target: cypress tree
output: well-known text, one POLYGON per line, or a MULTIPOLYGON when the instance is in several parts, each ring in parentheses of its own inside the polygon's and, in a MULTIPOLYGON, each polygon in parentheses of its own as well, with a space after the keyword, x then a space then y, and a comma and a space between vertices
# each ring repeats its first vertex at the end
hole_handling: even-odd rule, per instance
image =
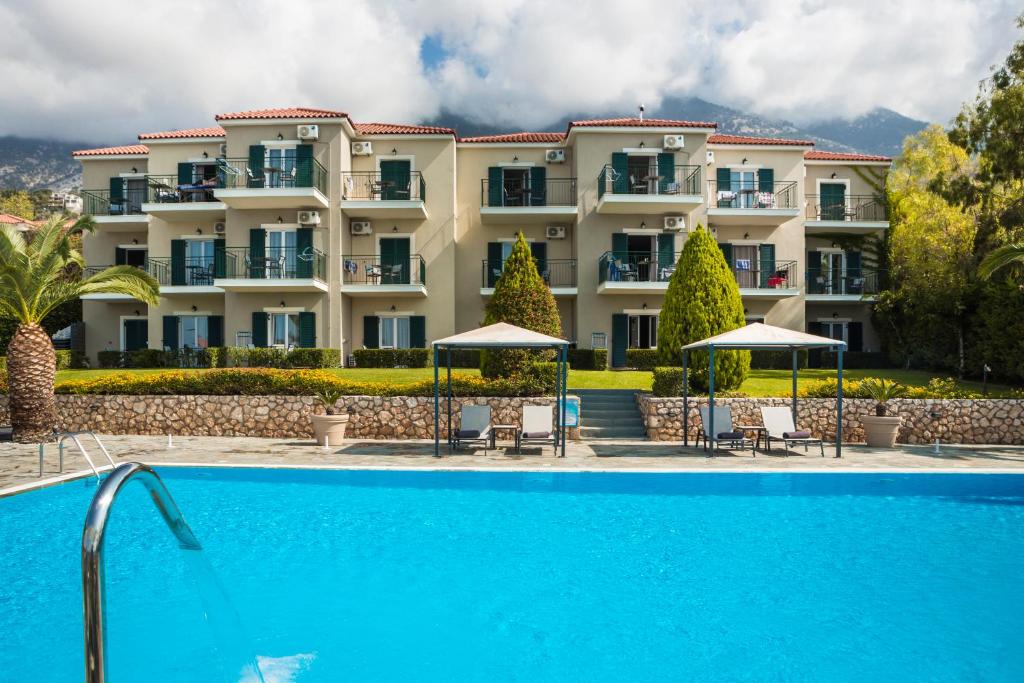
MULTIPOLYGON (((503 264, 502 273, 495 284, 494 291, 486 306, 484 325, 504 322, 554 337, 561 337, 561 324, 555 299, 539 273, 529 245, 520 231, 510 254, 503 264)), ((481 353, 481 372, 486 377, 508 377, 518 374, 532 362, 550 357, 550 352, 534 352, 523 350, 494 350, 481 353)))
MULTIPOLYGON (((701 225, 687 239, 669 284, 659 318, 658 341, 659 363, 673 367, 681 365, 681 349, 684 345, 732 330, 745 325, 743 306, 737 282, 716 242, 701 225)), ((743 383, 750 369, 750 352, 745 350, 726 351, 715 349, 715 390, 735 390, 743 383)), ((695 390, 706 391, 708 387, 708 352, 696 351, 689 354, 690 384, 695 390)))

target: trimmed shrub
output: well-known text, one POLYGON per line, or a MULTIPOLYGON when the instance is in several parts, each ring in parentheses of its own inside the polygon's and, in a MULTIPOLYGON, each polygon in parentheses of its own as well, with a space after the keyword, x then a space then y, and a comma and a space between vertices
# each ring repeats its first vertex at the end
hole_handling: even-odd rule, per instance
POLYGON ((652 392, 655 397, 674 397, 682 395, 682 380, 683 374, 681 368, 671 367, 656 367, 653 371, 652 392))
POLYGON ((124 359, 123 354, 119 351, 99 351, 97 355, 98 364, 100 368, 108 369, 113 368, 123 367, 124 363, 124 359))
MULTIPOLYGON (((844 352, 843 357, 844 369, 885 369, 892 366, 887 354, 883 352, 844 352)), ((832 351, 823 350, 819 352, 819 363, 817 367, 828 369, 836 368, 838 354, 832 351)))
POLYGON ((607 349, 570 349, 568 352, 568 359, 571 368, 577 370, 605 370, 607 367, 608 357, 608 353, 607 349))
MULTIPOLYGON (((453 368, 467 368, 479 369, 481 365, 481 359, 480 350, 476 349, 451 349, 451 360, 453 368)), ((429 349, 428 351, 428 365, 432 365, 432 359, 429 359, 429 349)))
POLYGON ((173 352, 168 352, 158 349, 150 349, 140 349, 123 354, 124 358, 123 364, 125 367, 138 368, 177 367, 177 355, 173 352))
MULTIPOLYGON (((776 351, 760 350, 751 351, 751 369, 767 369, 792 370, 792 356, 791 351, 785 350, 776 351)), ((808 350, 798 350, 798 357, 797 361, 799 369, 808 368, 808 350)))
POLYGON ((652 371, 658 364, 658 351, 655 349, 627 349, 626 354, 626 366, 637 370, 652 371))
POLYGON ((0 370, 5 371, 6 371, 7 361, 6 356, 0 356, 0 370))
MULTIPOLYGON (((419 348, 412 349, 358 349, 353 352, 357 367, 372 368, 394 368, 399 367, 422 368, 433 365, 431 349, 419 348)), ((446 361, 442 354, 441 365, 446 361)), ((453 367, 461 367, 454 364, 454 352, 453 355, 453 367)))
POLYGON ((226 367, 227 357, 226 348, 222 347, 209 347, 205 350, 206 362, 206 366, 212 368, 219 368, 226 367))
POLYGON ((538 362, 532 364, 525 372, 524 384, 534 387, 538 393, 552 393, 556 390, 558 379, 558 362, 538 362))
POLYGON ((325 348, 297 348, 288 353, 286 360, 288 366, 294 368, 332 368, 339 367, 341 362, 341 353, 339 349, 325 348))

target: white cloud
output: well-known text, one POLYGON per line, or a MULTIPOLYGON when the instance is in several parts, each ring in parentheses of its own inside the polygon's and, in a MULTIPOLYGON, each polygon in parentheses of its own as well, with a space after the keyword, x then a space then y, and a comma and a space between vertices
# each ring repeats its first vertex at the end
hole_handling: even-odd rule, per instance
POLYGON ((859 114, 881 105, 918 118, 947 121, 1018 36, 1012 22, 1018 9, 1008 0, 925 0, 842 2, 835 0, 735 0, 731 3, 599 0, 577 3, 530 0, 433 0, 313 0, 285 3, 268 0, 141 2, 30 0, 0 0, 0 24, 6 28, 0 51, 0 132, 112 142, 129 142, 135 132, 209 124, 216 112, 271 106, 313 105, 346 110, 358 120, 416 121, 436 114, 443 106, 473 118, 514 128, 542 126, 570 113, 630 113, 642 101, 653 116, 662 97, 692 95, 750 111, 803 121, 859 114), (419 45, 427 35, 441 35, 448 59, 430 70, 419 62, 419 45))

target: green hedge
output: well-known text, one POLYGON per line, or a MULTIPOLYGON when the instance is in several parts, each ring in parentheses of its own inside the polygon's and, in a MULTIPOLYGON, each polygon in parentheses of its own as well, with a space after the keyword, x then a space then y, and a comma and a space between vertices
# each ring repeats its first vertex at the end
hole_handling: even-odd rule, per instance
MULTIPOLYGON (((353 352, 357 368, 394 368, 398 367, 421 368, 432 366, 433 362, 430 349, 422 348, 413 348, 409 349, 358 349, 353 352)), ((442 355, 441 364, 446 359, 442 355)))
POLYGON ((341 353, 339 349, 327 348, 297 348, 288 353, 286 360, 288 366, 294 368, 314 368, 318 369, 339 367, 341 363, 341 353))
MULTIPOLYGON (((787 350, 774 351, 760 350, 755 350, 751 352, 751 369, 767 369, 792 370, 792 352, 787 350)), ((808 368, 808 351, 806 349, 797 351, 798 358, 797 361, 799 369, 808 368)))
POLYGON ((158 349, 140 349, 128 352, 114 351, 101 351, 97 353, 98 366, 105 369, 122 368, 144 369, 190 367, 207 368, 224 366, 226 349, 210 347, 205 349, 169 351, 158 349))
MULTIPOLYGON (((56 369, 59 371, 73 368, 79 369, 88 367, 87 358, 81 352, 72 350, 55 350, 56 362, 56 369)), ((6 371, 7 363, 7 356, 0 356, 0 371, 6 371)))
MULTIPOLYGON (((844 369, 884 369, 892 367, 891 361, 886 353, 882 352, 844 352, 843 357, 844 369)), ((837 352, 822 350, 818 358, 817 367, 825 369, 835 369, 837 364, 837 352)))
MULTIPOLYGON (((682 396, 683 383, 682 378, 683 374, 681 368, 671 367, 657 367, 653 371, 652 392, 655 397, 677 397, 682 396)), ((748 396, 743 392, 730 390, 728 391, 716 391, 716 397, 727 398, 740 398, 748 396)), ((691 396, 707 395, 706 392, 695 392, 691 386, 690 392, 691 396)))
POLYGON ((626 366, 638 370, 649 371, 653 371, 658 364, 658 353, 656 349, 627 349, 626 354, 626 366))
MULTIPOLYGON (((986 397, 981 391, 961 386, 953 377, 932 378, 925 387, 905 387, 906 398, 925 399, 970 399, 993 398, 1024 398, 1024 390, 1016 389, 1008 391, 992 392, 986 397)), ((801 388, 798 393, 801 397, 818 398, 835 398, 837 391, 837 381, 834 377, 810 383, 801 388)), ((871 398, 863 384, 868 378, 857 380, 843 380, 843 398, 871 398)))
POLYGON ((570 349, 568 352, 568 360, 571 368, 577 370, 606 370, 608 361, 608 349, 570 349))

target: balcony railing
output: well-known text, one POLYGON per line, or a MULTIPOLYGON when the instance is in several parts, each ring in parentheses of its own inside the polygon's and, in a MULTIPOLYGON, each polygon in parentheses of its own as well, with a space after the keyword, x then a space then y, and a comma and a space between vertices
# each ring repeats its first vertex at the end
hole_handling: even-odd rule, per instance
POLYGON ((778 261, 771 267, 763 267, 760 261, 752 260, 746 263, 741 259, 731 265, 731 269, 738 284, 741 289, 757 289, 761 290, 774 289, 795 289, 798 285, 797 261, 778 261))
POLYGON ((219 273, 213 257, 186 257, 177 265, 171 257, 151 257, 147 259, 146 269, 158 282, 162 286, 212 286, 215 277, 223 277, 223 265, 219 273))
POLYGON ((823 198, 819 195, 806 195, 806 219, 821 221, 857 221, 884 222, 888 220, 886 203, 880 197, 872 195, 849 195, 839 198, 823 198))
POLYGON ((633 168, 625 172, 616 171, 609 163, 603 167, 598 178, 598 194, 599 198, 607 194, 674 195, 701 195, 701 167, 689 165, 674 166, 672 176, 664 176, 652 171, 643 171, 633 168))
POLYGON ((713 208, 734 209, 797 209, 797 183, 793 181, 766 183, 761 183, 754 181, 732 181, 728 187, 720 186, 716 180, 708 180, 710 204, 713 208))
POLYGON ((420 255, 414 254, 407 258, 395 259, 382 258, 381 256, 369 256, 347 255, 342 257, 343 268, 342 275, 342 283, 356 285, 425 285, 425 261, 420 255))
POLYGON ((213 193, 215 189, 224 187, 224 176, 223 171, 219 171, 217 176, 203 180, 198 180, 188 183, 179 183, 176 175, 150 175, 146 177, 147 183, 147 190, 146 203, 181 203, 212 202, 216 201, 213 193))
POLYGON ((327 172, 323 165, 314 159, 301 159, 293 157, 285 157, 279 160, 268 160, 261 166, 251 166, 248 159, 224 159, 218 160, 219 173, 223 176, 223 187, 231 189, 279 189, 314 188, 327 195, 327 172))
POLYGON ((326 281, 327 258, 325 253, 311 247, 299 249, 295 247, 269 247, 257 250, 250 247, 228 247, 225 249, 224 278, 231 279, 271 280, 298 279, 315 279, 326 281))
POLYGON ((886 271, 862 268, 860 269, 847 269, 845 273, 839 272, 830 273, 812 270, 807 273, 807 294, 832 295, 872 295, 877 294, 881 291, 886 271))
POLYGON ((679 251, 673 254, 671 260, 660 258, 657 252, 614 252, 610 251, 604 253, 599 260, 599 282, 668 282, 675 271, 675 267, 679 257, 679 251))
MULTIPOLYGON (((552 288, 569 288, 577 286, 577 259, 547 259, 542 261, 534 259, 540 274, 546 285, 552 288)), ((497 261, 485 259, 482 262, 482 288, 493 288, 503 272, 503 261, 497 261)))
POLYGON ((481 179, 481 206, 493 208, 500 207, 575 207, 577 203, 577 185, 576 178, 547 178, 542 187, 534 187, 531 183, 508 179, 504 180, 499 187, 492 187, 488 179, 481 179))
POLYGON ((426 188, 422 173, 418 171, 410 171, 408 180, 396 180, 392 178, 383 177, 380 172, 350 172, 342 173, 342 185, 343 199, 359 201, 412 201, 416 200, 425 201, 426 188))
POLYGON ((141 204, 146 201, 146 188, 125 189, 121 197, 116 199, 112 203, 109 189, 103 190, 87 190, 82 192, 83 204, 83 213, 95 216, 116 216, 143 215, 141 204))

